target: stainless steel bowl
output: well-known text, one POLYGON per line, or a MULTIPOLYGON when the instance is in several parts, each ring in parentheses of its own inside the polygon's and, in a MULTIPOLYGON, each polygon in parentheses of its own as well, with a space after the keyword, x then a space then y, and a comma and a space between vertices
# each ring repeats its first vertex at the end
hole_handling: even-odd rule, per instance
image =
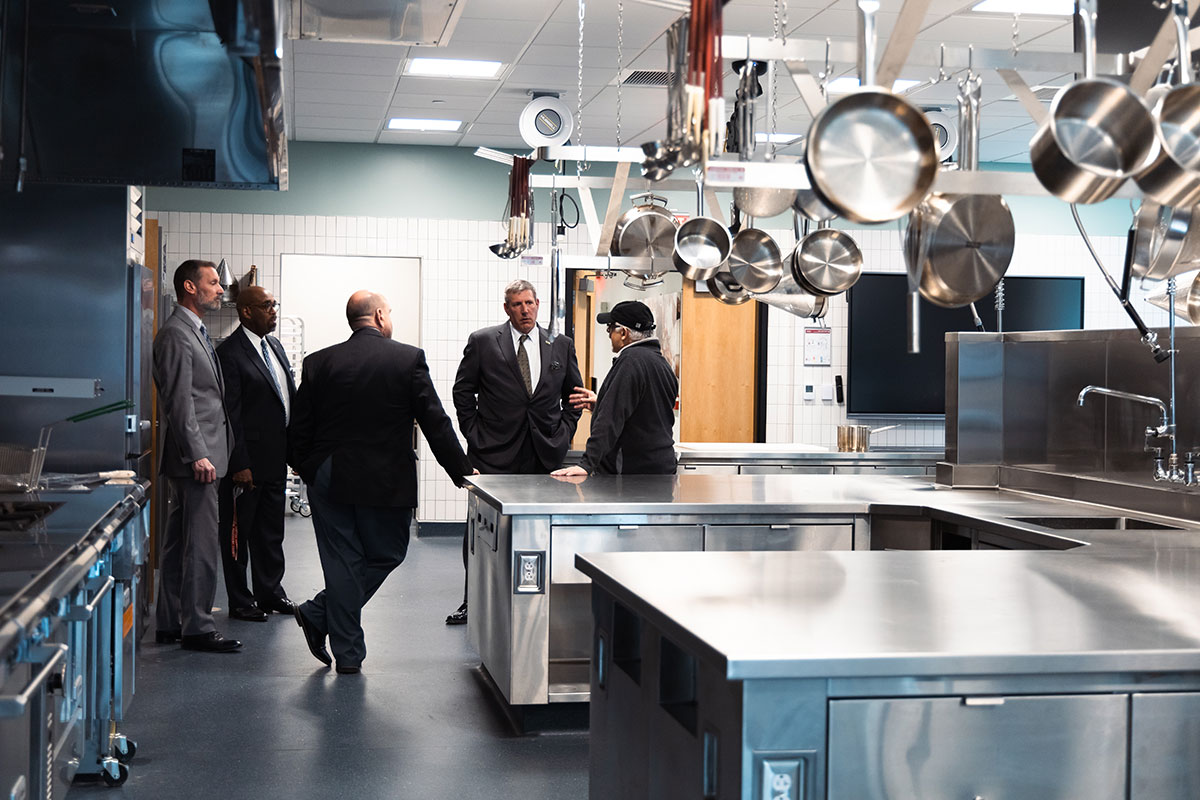
POLYGON ((735 205, 747 216, 764 219, 777 216, 787 211, 792 205, 796 198, 797 190, 791 189, 754 187, 750 188, 739 187, 734 189, 733 193, 735 205))
POLYGON ((716 220, 708 217, 693 217, 682 224, 676 232, 673 260, 676 269, 686 278, 694 280, 705 280, 715 275, 729 256, 732 248, 732 238, 727 228, 716 220))

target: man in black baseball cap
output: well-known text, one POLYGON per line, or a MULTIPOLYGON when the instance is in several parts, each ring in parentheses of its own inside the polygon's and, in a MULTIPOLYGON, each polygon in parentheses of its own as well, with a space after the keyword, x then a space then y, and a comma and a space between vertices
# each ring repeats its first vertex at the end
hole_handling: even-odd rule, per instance
POLYGON ((623 301, 618 303, 608 312, 602 312, 597 315, 597 320, 599 324, 607 325, 615 323, 638 333, 647 333, 655 329, 655 324, 652 312, 646 305, 638 301, 623 301))
POLYGON ((606 325, 615 358, 598 394, 577 386, 569 398, 573 406, 593 410, 590 435, 580 464, 551 472, 555 476, 564 477, 594 474, 674 474, 676 467, 673 433, 675 403, 678 393, 678 381, 672 367, 663 356, 658 338, 654 338, 655 322, 651 310, 639 301, 624 301, 597 315, 597 323, 606 325))

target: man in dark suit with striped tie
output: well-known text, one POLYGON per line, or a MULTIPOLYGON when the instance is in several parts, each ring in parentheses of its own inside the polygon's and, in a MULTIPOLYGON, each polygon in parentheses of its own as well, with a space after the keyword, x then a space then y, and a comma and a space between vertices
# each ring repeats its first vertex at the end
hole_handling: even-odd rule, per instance
MULTIPOLYGON (((582 412, 569 404, 571 390, 582 383, 572 339, 562 334, 551 341, 547 332, 537 325, 539 303, 534 286, 526 280, 517 280, 506 286, 504 307, 508 322, 471 333, 452 390, 460 431, 468 443, 468 455, 474 468, 483 474, 546 474, 562 465, 582 412)), ((463 624, 468 620, 465 592, 463 605, 446 619, 447 624, 463 624)), ((463 557, 465 566, 468 548, 464 536, 463 557)))
POLYGON ((271 611, 292 615, 294 608, 281 584, 284 573, 284 519, 287 470, 287 426, 296 389, 289 362, 281 343, 269 334, 277 327, 277 304, 272 294, 260 286, 248 286, 238 293, 237 310, 241 324, 217 349, 225 381, 225 397, 234 437, 228 475, 222 481, 220 495, 221 552, 231 618, 248 621, 265 621, 271 611), (251 569, 253 592, 247 582, 247 560, 251 569))

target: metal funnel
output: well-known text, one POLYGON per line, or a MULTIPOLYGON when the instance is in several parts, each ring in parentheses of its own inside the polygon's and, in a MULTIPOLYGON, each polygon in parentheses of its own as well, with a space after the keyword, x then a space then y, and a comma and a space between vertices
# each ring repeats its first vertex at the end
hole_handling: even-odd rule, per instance
MULTIPOLYGON (((1193 324, 1200 324, 1200 273, 1197 273, 1194 279, 1179 288, 1176 293, 1174 307, 1174 314, 1179 318, 1193 324)), ((1164 292, 1146 298, 1147 302, 1165 310, 1171 310, 1169 296, 1164 292)))

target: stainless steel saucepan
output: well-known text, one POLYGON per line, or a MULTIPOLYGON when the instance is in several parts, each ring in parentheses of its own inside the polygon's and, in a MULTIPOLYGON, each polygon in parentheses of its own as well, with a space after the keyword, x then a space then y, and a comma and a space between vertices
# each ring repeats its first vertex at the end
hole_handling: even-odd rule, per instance
POLYGON ((848 425, 837 425, 837 446, 839 452, 865 452, 869 450, 870 444, 870 438, 872 434, 901 427, 897 424, 872 429, 866 425, 848 425))
POLYGON ((858 0, 859 26, 860 89, 825 107, 813 122, 808 135, 805 160, 810 183, 824 203, 845 218, 861 223, 880 223, 903 217, 925 197, 935 180, 939 161, 935 135, 926 117, 914 106, 885 87, 875 86, 875 15, 880 5, 879 0, 858 0))
POLYGON ((1165 205, 1190 207, 1200 203, 1200 85, 1194 84, 1190 48, 1188 41, 1189 20, 1186 0, 1173 0, 1173 17, 1177 33, 1179 84, 1162 95, 1155 104, 1154 113, 1158 152, 1148 167, 1135 176, 1135 181, 1146 195, 1165 205))
POLYGON ((728 272, 719 272, 706 280, 706 284, 709 291, 717 300, 728 305, 740 305, 750 300, 752 296, 746 288, 737 283, 728 272))
POLYGON ((824 317, 828 306, 827 298, 807 291, 796 282, 791 274, 785 273, 775 288, 767 293, 754 295, 754 299, 788 312, 798 317, 817 319, 824 317))
POLYGON ((679 225, 673 214, 666 208, 667 199, 649 192, 631 196, 635 206, 623 213, 616 224, 610 249, 612 255, 637 257, 668 258, 673 250, 675 233, 679 225))
POLYGON ((1176 207, 1162 205, 1151 200, 1144 200, 1135 218, 1134 252, 1131 267, 1132 275, 1144 281, 1160 281, 1200 267, 1200 218, 1196 206, 1176 207))
POLYGON ((728 258, 732 248, 732 238, 727 227, 715 219, 703 215, 704 207, 703 183, 699 172, 697 178, 697 196, 698 216, 689 219, 679 226, 675 234, 673 260, 675 268, 686 278, 693 280, 706 280, 717 273, 728 258))
POLYGON ((1095 203, 1110 198, 1125 180, 1144 168, 1155 144, 1155 125, 1148 109, 1130 87, 1112 79, 1095 77, 1095 34, 1096 0, 1079 0, 1078 7, 1084 41, 1084 78, 1066 86, 1053 99, 1049 115, 1030 141, 1030 154, 1033 170, 1044 187, 1059 198, 1074 203, 1095 203))
MULTIPOLYGON (((991 293, 1010 265, 1015 243, 1015 226, 1009 206, 1000 195, 975 195, 933 194, 926 198, 910 216, 903 249, 911 286, 917 287, 922 297, 937 305, 948 308, 961 307, 979 300, 991 293)), ((959 83, 960 160, 964 171, 974 171, 978 165, 978 125, 982 83, 978 75, 970 74, 959 83)))

